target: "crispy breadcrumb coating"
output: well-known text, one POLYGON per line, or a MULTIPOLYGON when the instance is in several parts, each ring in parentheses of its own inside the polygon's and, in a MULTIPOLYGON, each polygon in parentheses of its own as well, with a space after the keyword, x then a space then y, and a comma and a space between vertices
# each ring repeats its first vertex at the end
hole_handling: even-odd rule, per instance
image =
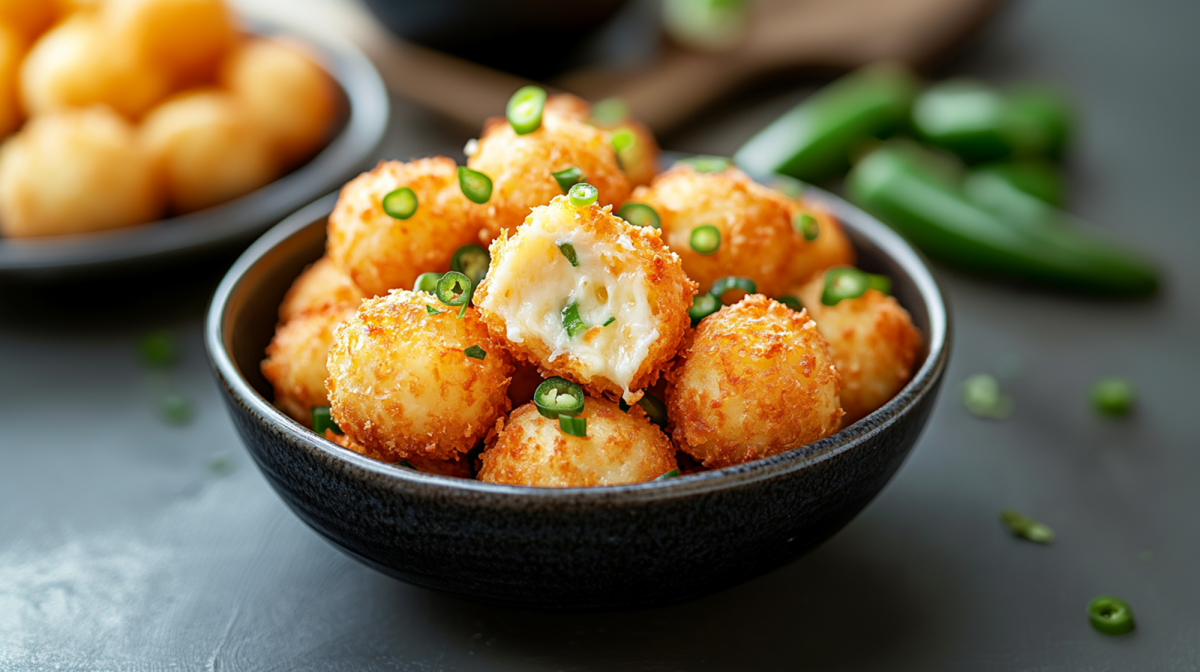
POLYGON ((579 417, 587 420, 587 437, 576 437, 562 432, 559 421, 544 418, 531 402, 514 411, 482 456, 483 466, 477 478, 486 482, 547 487, 569 487, 615 485, 649 481, 675 468, 674 448, 666 435, 646 419, 637 405, 627 414, 614 403, 603 399, 587 398, 583 413, 579 417))
POLYGON ((356 308, 366 296, 364 292, 336 265, 327 256, 323 256, 303 271, 295 280, 284 297, 279 309, 279 319, 282 323, 301 313, 339 304, 351 304, 356 308))
POLYGON ((490 336, 473 307, 459 320, 457 307, 446 306, 428 293, 396 290, 385 296, 363 301, 356 315, 337 328, 328 359, 329 378, 327 384, 332 415, 345 433, 366 448, 397 460, 420 456, 443 460, 454 459, 472 449, 510 407, 506 393, 513 367, 504 346, 490 336), (482 360, 468 356, 465 350, 478 345, 486 354, 482 360))
POLYGON ((275 335, 266 351, 267 357, 261 364, 261 371, 274 388, 276 406, 305 426, 311 426, 311 409, 315 406, 329 406, 325 383, 327 377, 326 360, 333 339, 334 327, 354 315, 357 305, 352 303, 340 303, 297 314, 279 325, 275 335))
POLYGON ((809 214, 816 220, 818 233, 814 240, 807 241, 800 230, 794 230, 795 253, 790 263, 788 274, 790 286, 794 287, 805 283, 821 272, 834 266, 853 266, 856 260, 856 254, 838 220, 828 209, 819 203, 802 201, 790 201, 793 219, 802 214, 809 214))
POLYGON ((796 312, 761 295, 750 295, 734 306, 728 306, 701 321, 668 377, 667 407, 676 445, 708 467, 723 467, 769 456, 816 441, 837 431, 841 416, 838 377, 829 351, 814 322, 803 312, 796 312))
MULTIPOLYGON (((466 459, 439 460, 427 457, 414 455, 404 459, 418 471, 457 478, 472 478, 471 467, 466 459)), ((326 429, 323 437, 342 447, 370 458, 393 464, 398 464, 388 453, 368 449, 345 434, 337 434, 330 429, 326 429)))

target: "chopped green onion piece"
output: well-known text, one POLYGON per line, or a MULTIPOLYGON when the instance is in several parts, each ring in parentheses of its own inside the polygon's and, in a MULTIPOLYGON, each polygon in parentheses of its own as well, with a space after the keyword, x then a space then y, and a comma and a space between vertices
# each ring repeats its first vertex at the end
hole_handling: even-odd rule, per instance
POLYGON ((532 85, 522 87, 515 92, 508 102, 506 110, 506 116, 516 134, 523 135, 536 131, 541 126, 544 108, 547 96, 546 91, 540 87, 532 85))
POLYGON ((776 301, 786 306, 792 310, 798 312, 803 310, 803 305, 798 299, 792 296, 783 296, 776 299, 776 301))
POLYGON ((1011 415, 1013 408, 1013 400, 1009 395, 1002 393, 998 382, 991 374, 976 374, 966 379, 962 384, 961 388, 962 400, 968 411, 976 416, 990 419, 1003 420, 1011 415))
POLYGON ((617 125, 629 116, 628 106, 621 98, 612 97, 599 101, 591 107, 591 121, 594 125, 604 127, 617 125))
POLYGON ((1126 379, 1116 378, 1108 378, 1097 381, 1092 387, 1090 393, 1091 402, 1094 409, 1101 414, 1109 416, 1123 416, 1129 413, 1134 403, 1135 395, 1132 385, 1126 379))
POLYGON ((573 301, 562 310, 562 318, 563 326, 567 333, 569 338, 573 339, 580 334, 586 331, 588 327, 583 321, 580 315, 577 301, 573 301))
POLYGON ((890 295, 892 284, 891 280, 888 276, 877 274, 867 274, 868 284, 868 289, 873 289, 885 295, 890 295))
POLYGON ((1003 510, 1000 515, 1002 521, 1011 533, 1017 536, 1036 543, 1047 544, 1053 542, 1056 536, 1051 528, 1021 513, 1011 510, 1003 510))
POLYGON ((480 360, 484 360, 487 354, 485 350, 477 344, 464 349, 464 353, 467 357, 480 360))
POLYGON ((747 278, 735 276, 728 276, 717 279, 711 286, 709 293, 720 300, 726 292, 736 289, 744 291, 747 295, 756 293, 756 283, 752 280, 747 278))
POLYGON ((413 291, 420 291, 432 294, 436 293, 437 284, 443 274, 432 272, 427 272, 419 275, 415 281, 413 291))
POLYGON ((699 254, 707 255, 715 253, 719 249, 721 242, 721 232, 717 227, 710 225, 701 225, 692 230, 689 241, 692 249, 699 254))
POLYGON ((680 476, 680 471, 677 467, 653 479, 655 481, 660 481, 678 477, 680 476))
POLYGON ((699 155, 679 160, 679 162, 691 165, 696 171, 704 173, 715 172, 722 172, 728 169, 732 164, 731 160, 725 157, 705 155, 699 155))
POLYGON ((574 166, 561 171, 553 172, 551 174, 564 194, 568 193, 571 187, 576 184, 586 181, 586 177, 579 168, 574 166))
POLYGON ((181 425, 187 424, 192 419, 192 408, 190 402, 185 398, 177 394, 168 394, 162 400, 160 407, 160 411, 164 420, 170 424, 181 425))
POLYGON ((811 241, 816 240, 819 234, 819 223, 815 217, 808 213, 800 213, 793 218, 793 226, 795 230, 801 233, 806 241, 811 241))
POLYGON ((588 206, 596 203, 598 196, 598 191, 596 187, 588 183, 584 182, 572 186, 568 192, 569 198, 571 205, 579 207, 588 206))
POLYGON ((616 321, 616 320, 615 316, 607 319, 602 325, 603 326, 608 326, 616 321))
POLYGON ((625 202, 617 212, 618 216, 635 226, 643 227, 647 226, 657 229, 661 229, 661 219, 655 210, 650 206, 642 203, 632 202, 625 202))
POLYGON ((330 406, 317 406, 312 408, 311 416, 313 431, 319 435, 324 436, 326 429, 330 429, 336 434, 344 434, 332 417, 330 406))
POLYGON ((465 316, 467 310, 468 304, 463 304, 459 311, 457 315, 457 319, 462 320, 465 316))
POLYGON ((416 467, 406 460, 402 460, 395 463, 395 465, 404 468, 413 470, 417 470, 416 467))
POLYGON ((438 310, 429 305, 425 306, 427 314, 432 315, 437 315, 442 314, 443 311, 438 310))
POLYGON ((435 293, 438 299, 447 305, 465 307, 471 298, 473 285, 470 279, 462 272, 451 271, 441 276, 437 283, 435 293))
POLYGON ((613 132, 610 141, 615 150, 619 154, 633 147, 637 141, 636 136, 630 128, 622 128, 613 132))
POLYGON ((694 297, 693 302, 688 311, 693 326, 695 326, 704 318, 719 311, 722 305, 719 299, 711 294, 702 294, 694 297))
POLYGON ((549 419, 556 419, 563 415, 576 416, 584 410, 584 394, 582 389, 578 384, 556 376, 545 380, 536 388, 533 398, 535 406, 541 415, 549 419))
POLYGON ((587 422, 586 418, 580 418, 564 415, 560 415, 558 419, 561 431, 569 435, 586 438, 587 434, 587 422))
POLYGON ((223 453, 215 456, 209 459, 206 465, 209 471, 214 474, 221 476, 231 474, 234 470, 235 464, 230 455, 223 453))
POLYGON ((577 254, 575 249, 572 243, 567 242, 559 244, 558 247, 562 253, 567 259, 573 267, 578 267, 579 265, 577 254))
POLYGON ((455 252, 450 263, 450 270, 465 274, 470 280, 476 288, 486 275, 488 271, 491 259, 488 250, 477 244, 471 243, 458 248, 455 252))
POLYGON ((1126 602, 1117 597, 1104 595, 1093 598, 1088 605, 1088 612, 1089 620, 1094 629, 1105 634, 1114 635, 1126 634, 1134 629, 1135 625, 1132 610, 1126 602))
POLYGON ((176 339, 171 332, 164 330, 158 330, 146 334, 139 338, 137 345, 138 356, 142 363, 150 367, 163 368, 170 366, 179 359, 179 347, 176 339))
POLYGON ((493 188, 492 180, 486 175, 461 165, 458 169, 458 177, 461 190, 465 197, 475 203, 480 204, 486 203, 490 198, 493 188))
POLYGON ((418 208, 418 199, 414 191, 408 187, 401 187, 386 194, 382 200, 382 207, 385 213, 393 219, 406 220, 413 216, 418 208))
POLYGON ((861 297, 870 287, 870 280, 867 274, 855 268, 849 267, 835 267, 826 272, 821 301, 823 305, 833 306, 843 300, 861 297))

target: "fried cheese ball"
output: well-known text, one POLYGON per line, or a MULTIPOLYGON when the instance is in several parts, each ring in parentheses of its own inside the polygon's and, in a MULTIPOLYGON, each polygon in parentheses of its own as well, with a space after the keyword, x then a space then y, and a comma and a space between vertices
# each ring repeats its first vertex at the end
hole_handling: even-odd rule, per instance
POLYGON ((620 119, 606 120, 597 120, 592 117, 592 106, 586 101, 576 96, 568 94, 556 94, 548 97, 545 107, 547 113, 567 116, 605 130, 611 144, 614 133, 622 129, 632 133, 633 143, 618 153, 618 162, 629 181, 631 187, 649 184, 658 173, 660 149, 656 140, 648 127, 632 118, 626 113, 620 119))
POLYGON ((846 414, 842 422, 846 426, 864 417, 890 400, 909 380, 922 347, 922 336, 913 324, 909 313, 892 297, 871 289, 858 298, 841 300, 835 306, 824 306, 820 300, 825 282, 823 273, 799 290, 798 296, 827 342, 837 368, 841 384, 841 402, 846 414))
POLYGON ((284 297, 279 309, 279 319, 282 323, 301 313, 320 309, 337 304, 353 304, 356 308, 367 295, 335 264, 328 257, 324 256, 303 271, 295 280, 284 297))
POLYGON ((478 475, 479 480, 494 483, 547 487, 573 487, 615 485, 650 481, 677 467, 674 448, 666 435, 648 420, 636 405, 627 414, 611 401, 588 397, 584 410, 578 417, 586 419, 586 437, 578 437, 562 432, 558 419, 552 420, 541 415, 531 402, 514 411, 481 458, 483 465, 478 475))
POLYGON ((142 125, 142 140, 162 171, 171 203, 177 212, 185 213, 217 205, 249 193, 273 181, 282 170, 269 144, 257 131, 243 109, 231 95, 217 90, 194 90, 169 99, 148 114, 142 125))
POLYGON ((223 57, 235 45, 236 29, 232 14, 224 0, 105 0, 101 7, 101 19, 112 40, 129 45, 141 61, 158 64, 168 72, 176 84, 186 85, 212 80, 223 57))
POLYGON ((543 114, 542 127, 526 135, 517 135, 505 118, 493 118, 486 122, 476 150, 468 160, 468 167, 486 175, 493 181, 493 191, 488 202, 473 209, 479 219, 482 239, 491 242, 503 228, 512 231, 525 220, 532 208, 546 204, 563 193, 551 173, 577 167, 598 191, 598 204, 620 206, 629 196, 631 185, 617 162, 616 154, 605 132, 571 116, 551 112, 543 114))
POLYGON ((353 317, 356 311, 356 304, 342 303, 296 315, 278 327, 260 367, 264 376, 274 387, 276 406, 305 426, 311 426, 312 407, 330 405, 325 385, 328 375, 326 360, 334 338, 334 328, 340 323, 353 317))
POLYGON ((707 292, 715 280, 727 276, 747 277, 755 282, 759 293, 776 297, 788 288, 788 268, 794 252, 794 236, 788 199, 781 194, 756 183, 739 170, 732 168, 722 172, 701 172, 686 163, 680 163, 658 176, 650 186, 637 188, 630 200, 652 206, 661 218, 662 238, 681 258, 687 275, 699 283, 701 292, 707 292), (706 225, 716 227, 720 232, 720 243, 715 252, 703 255, 691 247, 693 229, 706 225))
POLYGON ((492 339, 473 307, 459 320, 458 309, 443 305, 428 293, 397 290, 385 296, 364 301, 354 317, 338 327, 328 360, 330 376, 327 385, 332 415, 346 434, 368 449, 389 456, 393 461, 417 455, 442 460, 457 459, 472 449, 510 408, 506 393, 512 371, 511 359, 500 343, 492 339), (475 345, 487 353, 480 360, 464 352, 475 345), (432 315, 427 306, 442 312, 432 315))
POLYGON ((117 114, 103 107, 60 111, 34 119, 0 148, 0 232, 9 237, 34 237, 85 233, 153 221, 163 212, 163 198, 153 161, 138 143, 135 129, 117 114))
POLYGON ((491 265, 473 298, 494 338, 505 340, 515 356, 538 365, 545 374, 562 376, 582 385, 595 395, 623 396, 631 403, 641 396, 636 392, 653 384, 673 357, 691 323, 687 313, 696 285, 686 277, 678 257, 665 247, 656 229, 634 227, 599 205, 572 206, 567 196, 558 196, 547 205, 537 207, 512 235, 503 234, 491 244, 491 265), (561 246, 569 245, 576 262, 572 263, 561 246))
POLYGON ((289 42, 264 39, 252 39, 234 49, 221 67, 220 80, 223 86, 243 102, 259 131, 271 140, 280 157, 286 162, 296 163, 307 159, 325 144, 336 119, 340 102, 337 87, 327 72, 308 54, 303 46, 289 42))
POLYGON ((8 26, 0 23, 0 138, 7 136, 18 129, 24 119, 18 95, 20 69, 25 49, 24 38, 8 26))
MULTIPOLYGON (((467 459, 457 460, 439 460, 421 456, 410 456, 404 460, 418 471, 457 478, 472 478, 471 467, 467 459)), ((342 447, 370 458, 403 466, 393 462, 389 455, 376 451, 369 450, 345 434, 337 434, 330 429, 326 429, 324 437, 342 447)))
POLYGON ((773 455, 816 441, 837 431, 842 413, 839 401, 839 381, 833 359, 814 322, 803 312, 797 312, 761 295, 750 295, 735 305, 726 307, 699 322, 691 342, 682 349, 675 367, 668 376, 667 405, 677 446, 709 468, 725 467, 773 455))
POLYGON ((816 221, 816 237, 811 241, 806 239, 800 227, 794 227, 795 253, 791 262, 788 276, 792 287, 804 284, 823 271, 834 266, 853 266, 856 260, 856 253, 836 217, 825 207, 817 203, 807 203, 800 201, 792 201, 793 222, 798 222, 797 218, 807 214, 816 221))
POLYGON ((171 78, 159 63, 142 60, 132 45, 110 38, 97 18, 89 14, 80 13, 72 16, 43 35, 33 46, 22 63, 20 74, 20 96, 25 111, 31 116, 42 115, 58 109, 99 104, 106 105, 131 119, 137 119, 166 96, 171 88, 171 78))
POLYGON ((420 273, 447 271, 454 253, 460 246, 477 241, 477 230, 468 213, 469 202, 462 194, 458 183, 456 162, 446 157, 433 157, 404 163, 396 161, 380 162, 372 171, 362 174, 344 186, 329 219, 327 253, 368 295, 379 296, 392 289, 411 289, 420 273), (402 187, 412 189, 418 200, 417 210, 408 220, 394 219, 383 211, 382 200, 387 194, 402 187))

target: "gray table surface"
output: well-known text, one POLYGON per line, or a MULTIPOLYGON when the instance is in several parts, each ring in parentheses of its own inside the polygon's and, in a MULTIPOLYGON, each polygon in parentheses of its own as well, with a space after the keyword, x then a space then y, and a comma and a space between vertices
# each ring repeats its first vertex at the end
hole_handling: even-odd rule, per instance
MULTIPOLYGON (((923 438, 893 482, 857 519, 822 548, 768 575, 690 604, 642 612, 574 615, 527 613, 446 598, 384 577, 339 553, 289 513, 249 462, 218 398, 201 345, 202 310, 228 258, 163 276, 56 288, 0 287, 0 670, 365 670, 772 669, 901 670, 1200 670, 1200 453, 1195 432, 1200 328, 1200 231, 1194 215, 1200 162, 1197 130, 1200 4, 1064 1, 1015 4, 948 71, 1003 81, 1035 77, 1063 83, 1083 109, 1082 132, 1069 173, 1076 212, 1158 256, 1170 273, 1166 292, 1151 302, 1111 303, 998 286, 938 268, 953 305, 957 338, 946 390, 923 438), (1006 423, 974 419, 963 412, 954 389, 969 374, 1000 368, 1017 406, 1006 423), (1084 400, 1089 382, 1107 373, 1128 375, 1141 393, 1135 417, 1115 422, 1095 417, 1084 400), (1136 610, 1138 630, 1119 639, 1098 634, 1086 623, 1085 604, 1101 592, 1123 596, 1136 610), (179 366, 159 373, 138 366, 132 347, 138 335, 156 326, 171 329, 185 345, 179 366), (1010 506, 1054 526, 1060 538, 1049 548, 1018 541, 1002 530, 996 514, 1010 506), (159 421, 155 404, 169 391, 191 399, 195 418, 182 428, 159 421)), ((742 96, 666 140, 671 148, 725 154, 808 91, 792 87, 742 96)), ((467 134, 396 100, 396 124, 384 154, 401 157, 457 150, 467 134)))

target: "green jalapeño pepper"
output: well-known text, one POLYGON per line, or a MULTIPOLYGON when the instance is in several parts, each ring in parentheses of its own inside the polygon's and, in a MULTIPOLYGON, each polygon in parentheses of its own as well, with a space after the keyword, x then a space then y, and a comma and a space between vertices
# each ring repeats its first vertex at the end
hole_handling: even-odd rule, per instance
POLYGON ((1071 123, 1071 111, 1064 99, 1047 90, 1029 88, 1006 94, 980 82, 968 79, 953 79, 928 87, 912 104, 912 126, 922 140, 956 154, 967 162, 991 161, 1013 157, 1024 158, 1058 158, 1065 150, 1071 123))
POLYGON ((1119 247, 1094 238, 1068 226, 1048 225, 1043 221, 1012 216, 1001 207, 987 208, 967 197, 961 184, 931 164, 930 155, 915 145, 893 142, 880 146, 861 159, 847 177, 846 188, 850 198, 898 230, 930 256, 968 270, 1014 277, 1052 286, 1106 295, 1136 295, 1155 292, 1159 280, 1153 267, 1119 247))
POLYGON ((777 172, 803 180, 813 182, 840 174, 848 168, 850 151, 865 137, 884 137, 906 125, 910 106, 919 86, 917 79, 910 71, 896 64, 876 64, 851 73, 817 92, 751 138, 733 157, 736 164, 753 174, 764 175, 777 172))
POLYGON ((1064 190, 1061 177, 1056 166, 1045 161, 1034 160, 1026 161, 1001 162, 981 165, 970 171, 967 179, 993 183, 1003 185, 1002 189, 1010 191, 1014 190, 1036 198, 1050 206, 1061 208, 1064 202, 1064 190))

